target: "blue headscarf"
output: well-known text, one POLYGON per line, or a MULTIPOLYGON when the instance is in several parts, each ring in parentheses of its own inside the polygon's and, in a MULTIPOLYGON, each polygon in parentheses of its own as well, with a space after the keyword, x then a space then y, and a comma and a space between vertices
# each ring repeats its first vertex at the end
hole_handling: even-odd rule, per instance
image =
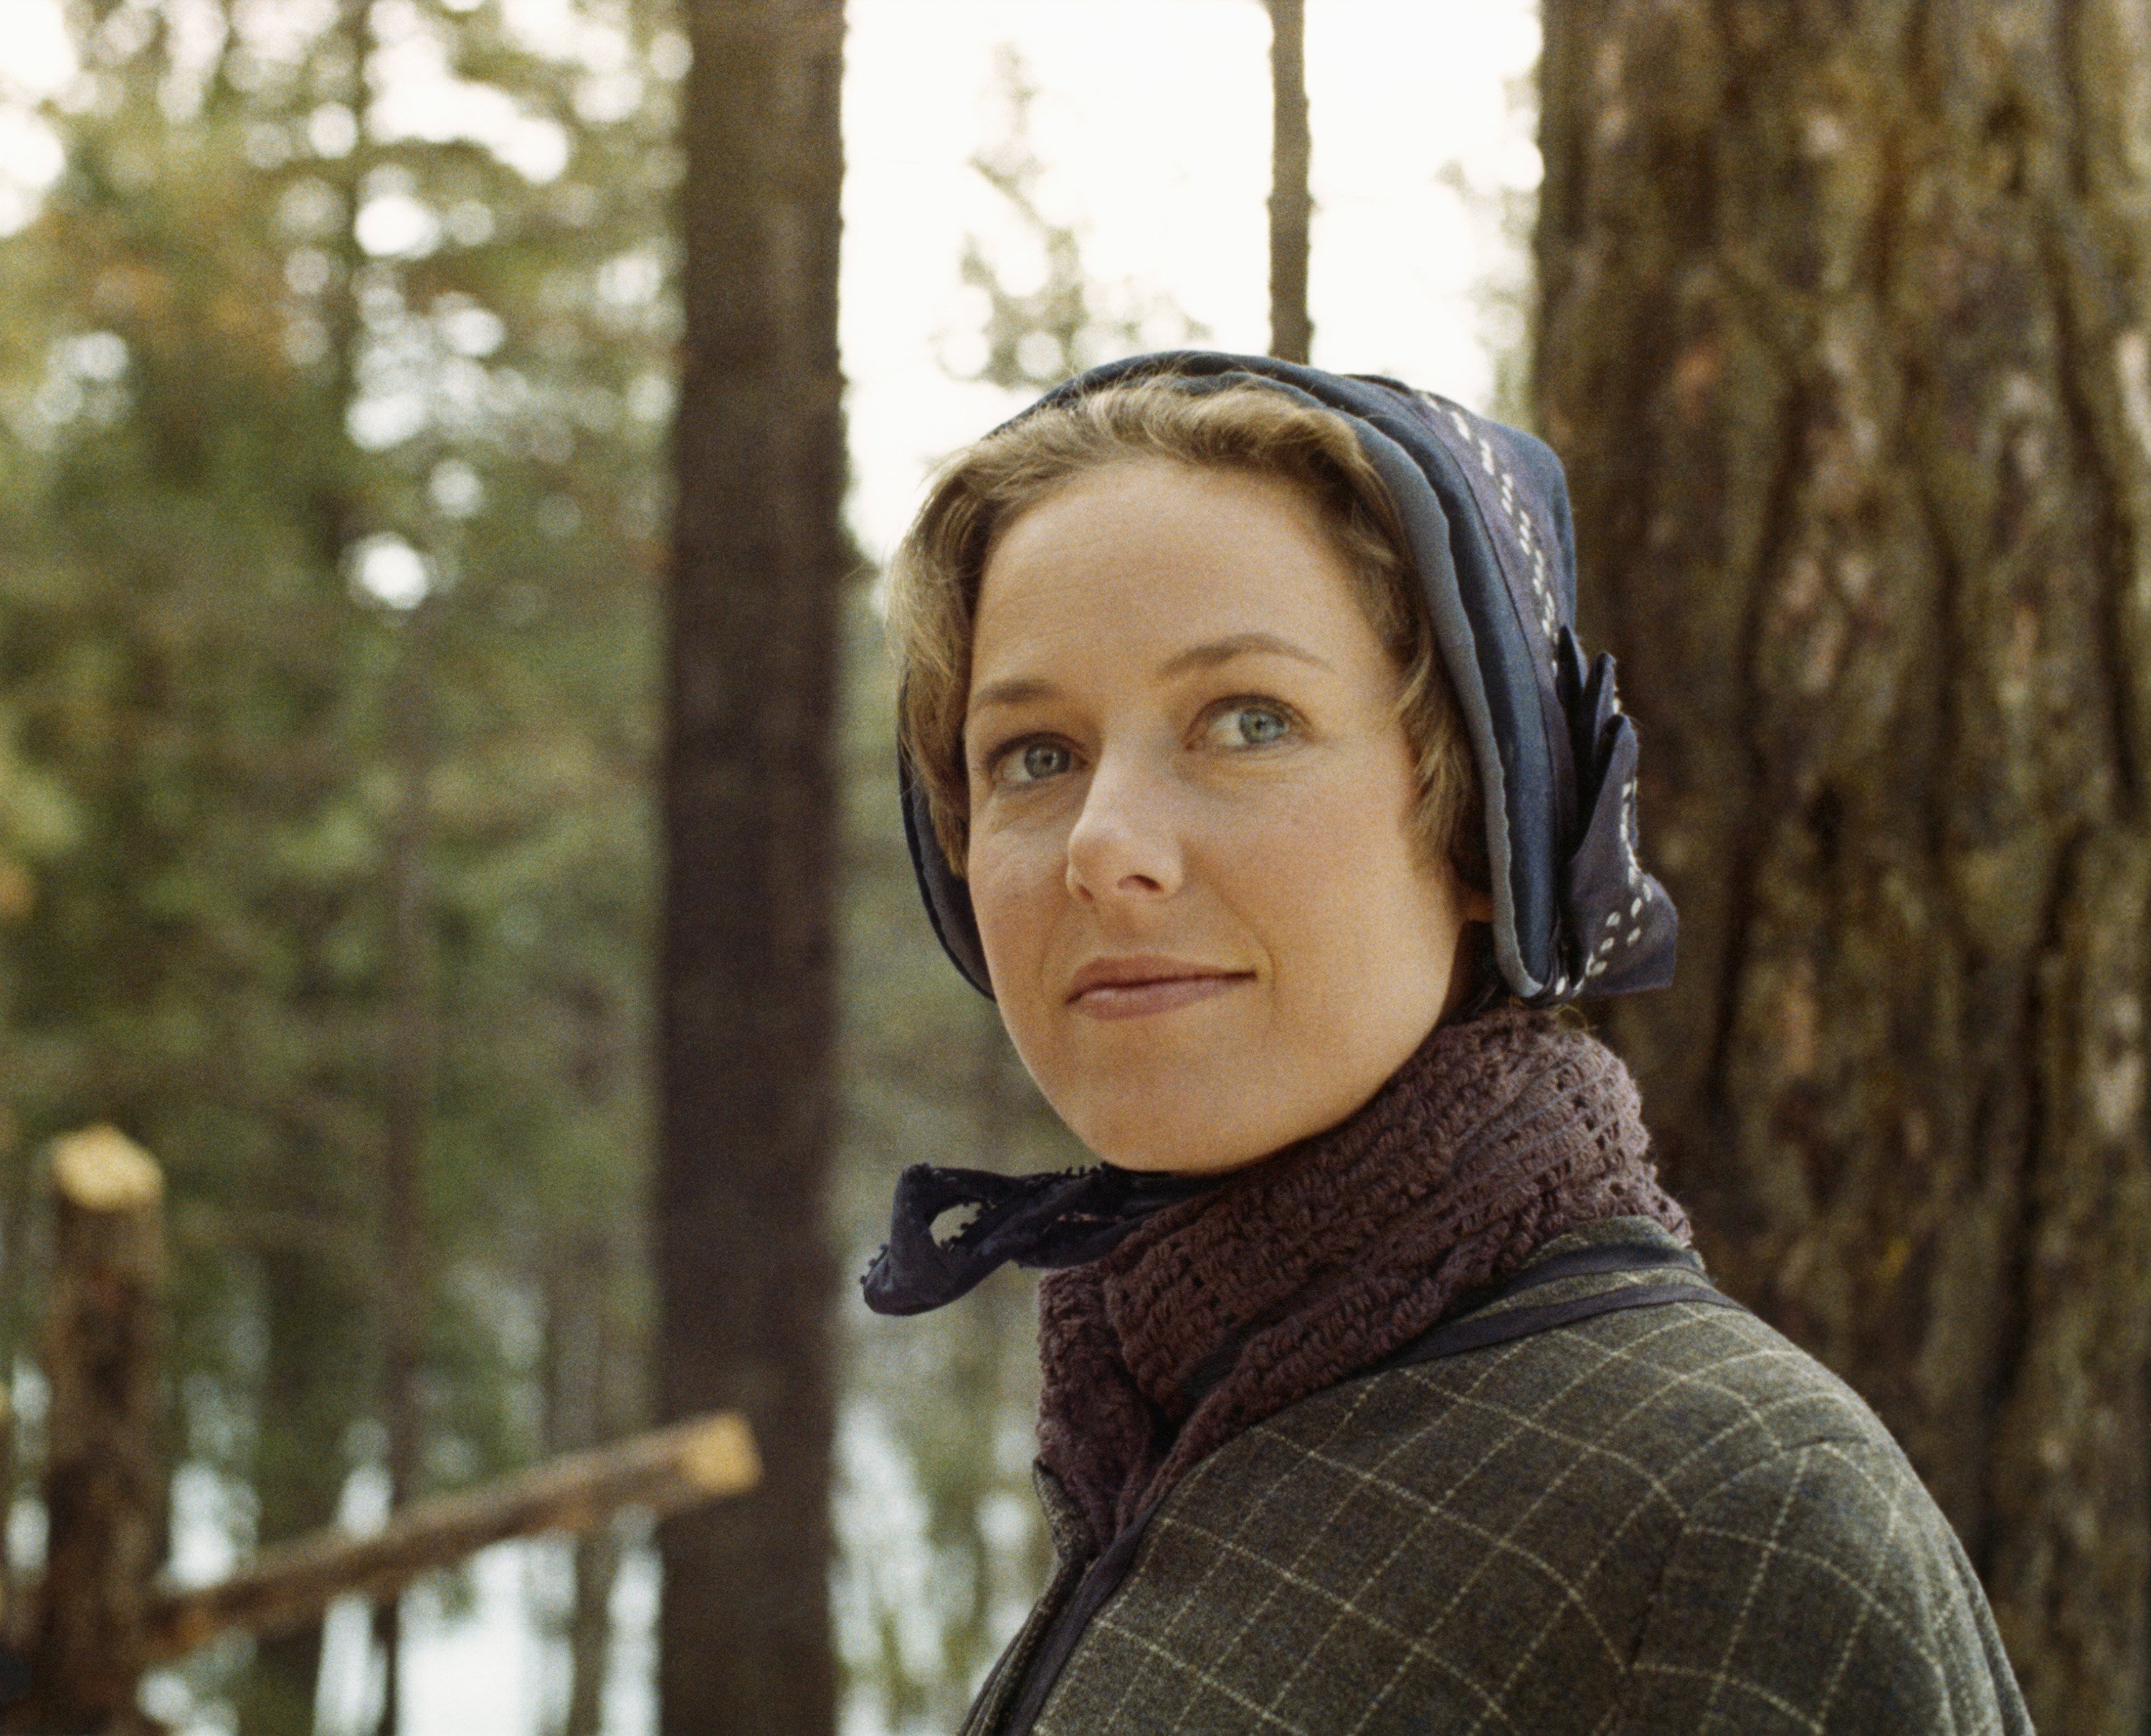
MULTIPOLYGON (((1014 421, 1111 385, 1161 379, 1197 391, 1254 384, 1342 414, 1388 488, 1405 530, 1409 554, 1469 738, 1483 797, 1492 903, 1491 954, 1501 986, 1534 1007, 1663 987, 1673 979, 1678 919, 1671 898, 1637 860, 1635 727, 1617 702, 1612 657, 1602 653, 1587 668, 1576 635, 1574 539, 1562 468, 1553 452, 1537 438, 1385 377, 1339 375, 1265 357, 1184 350, 1136 357, 1095 367, 1054 389, 1014 421)), ((901 766, 906 834, 921 893, 942 945, 969 982, 990 998, 992 991, 966 885, 944 858, 932 830, 925 793, 907 763, 901 766)))
MULTIPOLYGON (((1587 667, 1574 630, 1575 560, 1569 503, 1559 459, 1538 439, 1385 377, 1339 375, 1263 357, 1186 350, 1138 357, 1086 371, 1050 392, 1023 416, 1113 384, 1160 379, 1196 392, 1253 384, 1342 414, 1394 499, 1442 662, 1458 700, 1482 790, 1494 919, 1485 953, 1492 969, 1465 1017, 1510 993, 1534 1007, 1665 986, 1673 976, 1678 921, 1671 899, 1637 861, 1635 729, 1616 701, 1612 658, 1602 653, 1587 667)), ((1223 1178, 1141 1175, 1106 1164, 1066 1174, 1018 1177, 914 1164, 899 1179, 889 1239, 862 1279, 868 1305, 883 1313, 921 1313, 961 1296, 1004 1263, 1053 1268, 1101 1258, 1152 1213, 1216 1185, 1223 1178), (936 1218, 956 1206, 976 1210, 971 1222, 945 1243, 933 1235, 936 1218)), ((935 839, 924 790, 899 754, 906 835, 922 896, 941 944, 967 980, 990 999, 992 991, 968 890, 935 839)))

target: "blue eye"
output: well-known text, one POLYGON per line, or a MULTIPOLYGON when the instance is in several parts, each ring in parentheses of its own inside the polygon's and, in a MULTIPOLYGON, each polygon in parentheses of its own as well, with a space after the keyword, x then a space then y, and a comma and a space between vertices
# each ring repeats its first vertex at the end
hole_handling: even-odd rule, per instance
POLYGON ((1291 732, 1292 725, 1286 713, 1273 706, 1258 703, 1243 703, 1229 707, 1217 716, 1209 729, 1213 745, 1230 748, 1260 747, 1275 742, 1291 732))
POLYGON ((1006 757, 1003 763, 1003 776, 1010 782, 1022 783, 1040 782, 1067 771, 1072 763, 1072 757, 1065 746, 1050 741, 1035 741, 1021 747, 1006 757))

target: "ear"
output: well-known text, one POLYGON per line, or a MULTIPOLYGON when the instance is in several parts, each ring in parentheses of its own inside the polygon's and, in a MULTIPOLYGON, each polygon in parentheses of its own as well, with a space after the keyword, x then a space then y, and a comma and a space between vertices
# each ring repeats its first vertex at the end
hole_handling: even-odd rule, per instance
POLYGON ((1494 920, 1495 912, 1491 893, 1466 885, 1460 912, 1467 921, 1490 924, 1494 920))

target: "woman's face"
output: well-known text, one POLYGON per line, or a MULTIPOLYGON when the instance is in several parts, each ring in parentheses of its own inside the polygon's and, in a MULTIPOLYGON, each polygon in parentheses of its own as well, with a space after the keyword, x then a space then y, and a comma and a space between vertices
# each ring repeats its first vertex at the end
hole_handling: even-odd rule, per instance
POLYGON ((1346 560, 1298 488, 1279 479, 1146 458, 1121 461, 1074 478, 1006 526, 982 576, 964 736, 970 797, 968 883, 999 1005, 1020 1055, 1060 1116, 1101 1156, 1131 1169, 1191 1173, 1227 1171, 1335 1124, 1363 1105, 1461 995, 1465 927, 1491 908, 1415 846, 1414 758, 1395 706, 1399 676, 1359 605, 1346 560))

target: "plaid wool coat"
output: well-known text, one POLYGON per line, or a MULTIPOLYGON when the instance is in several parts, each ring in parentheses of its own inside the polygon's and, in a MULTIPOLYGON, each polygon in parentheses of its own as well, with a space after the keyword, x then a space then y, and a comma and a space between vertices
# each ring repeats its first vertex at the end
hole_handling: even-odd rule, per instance
MULTIPOLYGON (((1699 1273, 1672 1268, 1569 1277, 1472 1311, 1490 1316, 1635 1284, 1692 1283, 1699 1297, 1607 1312, 1506 1342, 1345 1380, 1268 1419, 1198 1465, 1156 1511, 1115 1582, 1072 1501, 1042 1471, 1040 1484, 1060 1561, 1050 1586, 971 1708, 963 1736, 1447 1736, 1501 1732, 1528 1736, 1759 1736, 1825 1732, 1855 1736, 2016 1736, 2032 1728, 1982 1591, 1955 1535, 1883 1425, 1850 1389, 1752 1313, 1715 1302, 1699 1273), (1040 1706, 1041 1660, 1060 1653, 1040 1706)), ((1627 1217, 1556 1238, 1531 1263, 1599 1243, 1679 1245, 1654 1221, 1627 1217)))

